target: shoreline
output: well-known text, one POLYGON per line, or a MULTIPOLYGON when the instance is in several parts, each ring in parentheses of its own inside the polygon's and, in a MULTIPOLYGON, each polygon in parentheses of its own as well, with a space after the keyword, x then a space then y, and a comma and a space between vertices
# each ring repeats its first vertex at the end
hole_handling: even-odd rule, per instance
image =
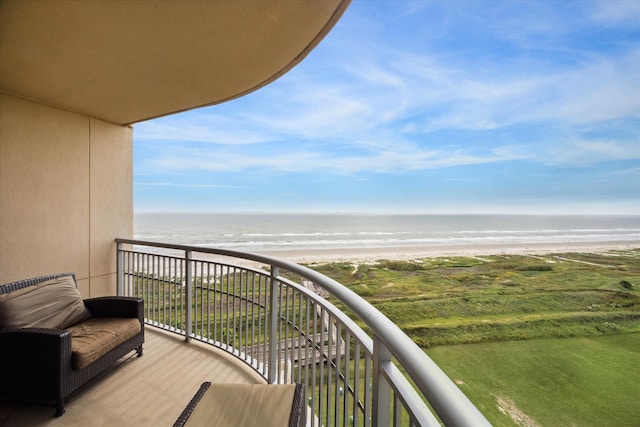
POLYGON ((365 247, 360 248, 286 249, 275 249, 260 251, 260 254, 279 258, 301 264, 335 263, 342 262, 365 263, 373 263, 379 260, 396 260, 407 261, 416 259, 455 256, 511 255, 543 255, 553 253, 577 252, 582 253, 598 253, 616 250, 628 250, 640 248, 640 240, 632 240, 630 241, 574 242, 544 243, 496 244, 444 245, 432 246, 365 247))

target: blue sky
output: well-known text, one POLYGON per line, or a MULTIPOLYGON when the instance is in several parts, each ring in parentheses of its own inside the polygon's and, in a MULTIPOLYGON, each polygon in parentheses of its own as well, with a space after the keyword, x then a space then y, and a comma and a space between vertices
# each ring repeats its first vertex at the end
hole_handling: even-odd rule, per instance
POLYGON ((334 29, 303 62, 275 82, 247 96, 222 104, 140 123, 134 126, 134 211, 212 211, 474 213, 565 213, 640 214, 640 0, 571 1, 384 1, 354 0, 334 29))

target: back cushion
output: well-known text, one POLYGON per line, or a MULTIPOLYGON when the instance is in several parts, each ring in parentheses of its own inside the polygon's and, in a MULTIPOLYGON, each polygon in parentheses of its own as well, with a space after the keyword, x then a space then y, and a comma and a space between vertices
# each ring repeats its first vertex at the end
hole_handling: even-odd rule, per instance
POLYGON ((63 329, 90 318, 91 314, 85 306, 81 296, 76 287, 73 277, 69 275, 53 279, 5 294, 0 295, 0 329, 36 327, 43 328, 56 328, 63 329))

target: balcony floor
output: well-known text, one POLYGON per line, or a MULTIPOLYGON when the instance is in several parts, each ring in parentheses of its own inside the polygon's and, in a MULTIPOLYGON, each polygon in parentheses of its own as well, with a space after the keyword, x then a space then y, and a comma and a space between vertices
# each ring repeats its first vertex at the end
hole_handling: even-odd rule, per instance
POLYGON ((186 344, 182 337, 147 326, 145 330, 144 355, 140 358, 131 357, 123 361, 120 366, 69 399, 65 405, 66 413, 58 418, 53 418, 54 408, 46 405, 16 405, 0 404, 0 426, 143 426, 148 425, 171 426, 196 392, 203 381, 226 383, 264 383, 262 377, 240 361, 225 352, 195 341, 186 344))

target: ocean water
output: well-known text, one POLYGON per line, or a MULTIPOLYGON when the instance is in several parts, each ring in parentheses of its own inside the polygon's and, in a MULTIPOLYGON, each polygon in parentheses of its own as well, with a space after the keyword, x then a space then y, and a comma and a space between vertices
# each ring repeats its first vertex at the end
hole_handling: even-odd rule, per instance
POLYGON ((254 252, 276 249, 296 250, 307 249, 378 248, 405 246, 440 246, 502 244, 622 242, 640 240, 640 216, 546 215, 439 215, 307 214, 243 213, 137 213, 134 217, 134 238, 142 240, 254 252))

